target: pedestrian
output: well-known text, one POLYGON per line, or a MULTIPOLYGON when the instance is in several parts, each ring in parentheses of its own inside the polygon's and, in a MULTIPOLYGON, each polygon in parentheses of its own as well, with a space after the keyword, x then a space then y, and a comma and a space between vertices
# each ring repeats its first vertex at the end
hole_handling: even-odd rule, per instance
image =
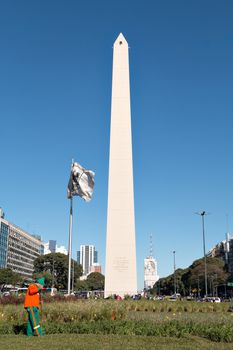
POLYGON ((39 292, 43 288, 45 281, 44 277, 37 279, 35 283, 30 284, 27 290, 27 291, 24 303, 24 307, 27 311, 28 315, 27 330, 27 336, 41 336, 43 335, 39 320, 39 309, 41 306, 41 301, 39 292))

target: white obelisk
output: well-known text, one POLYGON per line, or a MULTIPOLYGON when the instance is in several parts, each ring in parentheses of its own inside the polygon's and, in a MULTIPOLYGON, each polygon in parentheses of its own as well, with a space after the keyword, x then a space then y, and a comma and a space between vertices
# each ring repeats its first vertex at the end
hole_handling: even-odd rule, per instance
POLYGON ((132 149, 131 122, 130 99, 129 67, 128 50, 128 44, 123 35, 120 34, 114 44, 113 59, 112 94, 110 144, 109 167, 108 200, 107 227, 106 256, 105 275, 105 297, 115 294, 123 297, 127 294, 132 295, 137 293, 136 251, 135 234, 134 201, 133 178, 132 149))

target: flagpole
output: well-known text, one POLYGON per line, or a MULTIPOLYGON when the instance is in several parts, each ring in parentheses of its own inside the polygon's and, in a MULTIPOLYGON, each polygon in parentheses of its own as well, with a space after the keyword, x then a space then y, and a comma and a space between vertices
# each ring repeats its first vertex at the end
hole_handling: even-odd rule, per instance
POLYGON ((69 251, 68 249, 69 255, 68 272, 68 295, 70 295, 70 291, 71 277, 71 266, 72 248, 72 228, 73 210, 73 198, 71 195, 70 202, 70 213, 69 230, 69 251))
POLYGON ((68 297, 71 293, 71 270, 72 248, 72 230, 73 208, 73 195, 77 195, 81 197, 86 201, 92 200, 91 199, 93 191, 94 183, 93 177, 95 176, 95 173, 91 171, 85 169, 77 163, 76 164, 72 158, 71 173, 67 191, 68 197, 70 200, 70 209, 69 232, 69 243, 68 252, 69 256, 68 261, 68 297), (85 173, 85 177, 81 176, 85 173))

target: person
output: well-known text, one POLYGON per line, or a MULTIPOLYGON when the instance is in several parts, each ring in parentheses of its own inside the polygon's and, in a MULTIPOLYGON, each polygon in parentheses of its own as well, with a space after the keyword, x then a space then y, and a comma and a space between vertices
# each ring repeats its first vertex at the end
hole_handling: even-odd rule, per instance
POLYGON ((30 284, 27 290, 26 297, 25 295, 24 307, 26 310, 28 315, 27 330, 27 336, 41 336, 43 335, 39 320, 39 309, 41 306, 40 294, 39 293, 41 289, 43 289, 44 284, 46 280, 42 277, 38 279, 37 278, 36 283, 34 283, 30 284))

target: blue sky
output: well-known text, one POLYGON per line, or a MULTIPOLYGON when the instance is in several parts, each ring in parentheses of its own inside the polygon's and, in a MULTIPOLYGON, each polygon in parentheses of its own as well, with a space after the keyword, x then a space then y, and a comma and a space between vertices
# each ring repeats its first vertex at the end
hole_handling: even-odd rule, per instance
POLYGON ((132 116, 136 229, 137 243, 138 287, 143 287, 143 260, 149 253, 149 235, 153 235, 154 254, 158 261, 158 271, 161 277, 172 273, 173 267, 172 251, 176 250, 176 267, 186 267, 203 254, 201 220, 194 212, 204 210, 211 213, 206 219, 206 249, 210 248, 225 237, 227 226, 226 213, 230 232, 233 224, 233 171, 232 152, 233 106, 232 102, 233 82, 233 2, 229 0, 193 0, 95 1, 12 1, 0 1, 0 140, 1 160, 0 183, 0 205, 4 209, 7 219, 30 232, 41 234, 44 240, 56 239, 59 244, 68 245, 69 203, 65 196, 72 158, 96 173, 94 198, 89 204, 76 197, 74 201, 74 218, 73 247, 74 255, 80 244, 94 244, 99 252, 99 261, 104 267, 106 228, 108 165, 113 42, 121 31, 130 45, 131 100, 132 116))

